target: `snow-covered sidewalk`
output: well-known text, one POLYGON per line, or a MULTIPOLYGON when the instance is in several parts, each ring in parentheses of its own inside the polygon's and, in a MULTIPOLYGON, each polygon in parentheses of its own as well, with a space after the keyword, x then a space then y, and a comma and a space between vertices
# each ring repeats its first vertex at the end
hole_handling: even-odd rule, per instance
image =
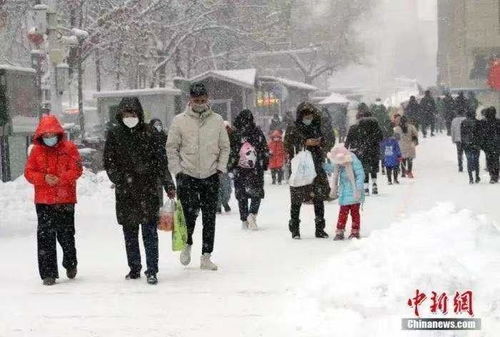
MULTIPOLYGON (((233 213, 218 218, 214 261, 220 265, 219 272, 201 272, 197 254, 201 251, 201 225, 196 232, 193 263, 186 269, 178 263, 178 255, 171 252, 169 234, 160 233, 160 283, 155 287, 147 285, 144 278, 137 281, 125 281, 124 276, 128 272, 121 229, 116 223, 114 212, 114 195, 104 174, 87 176, 80 182, 76 221, 79 274, 76 280, 68 281, 63 276, 55 287, 43 287, 38 276, 36 254, 36 221, 30 187, 23 179, 0 186, 0 336, 121 336, 315 336, 453 336, 453 333, 405 332, 400 331, 400 318, 411 317, 412 310, 405 304, 417 288, 428 291, 461 291, 472 289, 477 296, 475 316, 483 319, 483 331, 471 333, 455 333, 456 336, 493 336, 500 328, 500 238, 497 225, 500 221, 500 185, 489 185, 486 171, 481 185, 469 186, 466 176, 457 172, 455 151, 448 137, 424 139, 418 149, 414 180, 401 179, 402 185, 386 186, 385 175, 379 178, 381 195, 367 198, 362 215, 362 239, 358 242, 314 239, 314 217, 312 206, 304 206, 302 213, 302 241, 293 241, 288 231, 289 195, 287 186, 268 186, 259 218, 260 231, 241 232, 236 202, 232 200, 233 213)), ((327 231, 332 234, 338 210, 336 202, 327 205, 327 231)))

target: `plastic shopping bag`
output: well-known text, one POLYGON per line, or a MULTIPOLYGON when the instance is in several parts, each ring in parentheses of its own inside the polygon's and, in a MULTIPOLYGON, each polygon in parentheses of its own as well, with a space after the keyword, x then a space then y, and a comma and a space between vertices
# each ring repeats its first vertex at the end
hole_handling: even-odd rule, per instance
POLYGON ((186 224, 183 210, 181 202, 177 199, 175 206, 174 220, 174 224, 172 234, 172 251, 180 251, 184 249, 186 245, 187 241, 187 228, 186 224))
POLYGON ((316 177, 317 176, 311 152, 306 150, 300 152, 292 159, 291 164, 291 175, 289 179, 289 185, 293 187, 300 187, 304 186, 311 185, 316 177))
POLYGON ((175 201, 168 199, 160 210, 160 214, 158 224, 158 230, 163 231, 172 231, 174 226, 175 201))

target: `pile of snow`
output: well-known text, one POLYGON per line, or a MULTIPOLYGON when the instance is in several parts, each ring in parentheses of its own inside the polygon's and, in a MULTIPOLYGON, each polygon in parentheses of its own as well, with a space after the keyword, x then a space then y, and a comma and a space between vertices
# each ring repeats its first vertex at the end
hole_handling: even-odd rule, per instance
MULTIPOLYGON (((0 237, 6 236, 23 235, 27 235, 36 230, 37 219, 34 204, 34 190, 32 185, 25 180, 24 175, 12 182, 0 183, 0 208, 7 211, 0 212, 0 237)), ((82 176, 78 181, 77 186, 77 195, 80 202, 88 202, 97 201, 101 203, 105 200, 110 202, 114 202, 112 195, 111 184, 104 171, 95 174, 90 171, 85 169, 82 176)))
POLYGON ((414 297, 417 288, 427 295, 427 300, 419 307, 420 317, 434 317, 430 310, 432 291, 448 293, 448 317, 470 318, 467 314, 455 315, 453 307, 453 299, 455 292, 473 291, 474 317, 482 319, 482 332, 461 332, 458 336, 495 336, 500 326, 500 233, 497 224, 491 222, 484 216, 477 216, 468 210, 456 211, 453 205, 445 203, 425 212, 418 213, 386 229, 373 232, 370 237, 356 242, 351 241, 342 243, 346 252, 333 258, 306 282, 307 286, 295 295, 293 308, 286 319, 293 327, 295 334, 311 336, 384 336, 456 336, 458 332, 401 331, 401 319, 415 317, 413 309, 407 305, 407 299, 414 297))

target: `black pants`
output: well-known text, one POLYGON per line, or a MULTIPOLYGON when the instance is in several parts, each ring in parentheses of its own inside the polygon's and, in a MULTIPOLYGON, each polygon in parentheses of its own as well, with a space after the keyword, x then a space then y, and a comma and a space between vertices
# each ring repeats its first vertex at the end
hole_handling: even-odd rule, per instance
POLYGON ((457 142, 456 144, 457 152, 458 166, 460 171, 463 171, 463 159, 464 151, 463 146, 461 142, 457 142))
POLYGON ((203 231, 203 238, 202 253, 212 253, 214 245, 216 217, 216 211, 219 187, 219 178, 217 173, 205 179, 197 179, 184 174, 177 175, 177 191, 178 197, 181 202, 184 212, 188 233, 188 237, 187 244, 192 245, 193 241, 192 237, 194 232, 197 217, 200 209, 202 213, 203 231))
POLYGON ((413 158, 404 158, 401 164, 402 174, 403 177, 405 177, 407 173, 412 173, 413 163, 413 158))
POLYGON ((477 149, 464 149, 466 158, 467 158, 467 168, 470 180, 473 180, 473 176, 474 172, 475 174, 476 179, 479 178, 479 172, 480 168, 479 163, 479 159, 480 151, 477 149))
MULTIPOLYGON (((156 275, 158 272, 158 242, 157 223, 152 223, 150 224, 145 224, 141 225, 143 242, 145 248, 147 269, 145 273, 147 275, 156 275)), ((136 273, 140 273, 142 266, 138 235, 139 237, 139 229, 140 225, 123 225, 123 229, 128 263, 131 272, 136 273)))
POLYGON ((495 151, 492 152, 488 151, 489 152, 485 152, 486 156, 486 162, 490 177, 492 181, 498 182, 499 178, 499 169, 500 165, 499 160, 499 153, 495 151))
POLYGON ((398 181, 398 177, 399 169, 396 165, 396 167, 386 167, 386 171, 387 177, 389 183, 392 183, 392 177, 394 178, 394 182, 396 182, 398 181))
POLYGON ((377 179, 377 175, 379 167, 380 161, 378 158, 376 159, 372 159, 364 160, 362 161, 362 165, 364 169, 365 175, 365 179, 364 183, 368 185, 369 181, 371 176, 372 181, 376 179, 377 179))
POLYGON ((272 169, 271 172, 272 177, 272 181, 274 184, 277 180, 280 185, 283 179, 283 169, 272 169))
MULTIPOLYGON (((324 215, 325 211, 324 202, 323 200, 313 199, 314 209, 316 219, 324 219, 324 215)), ((296 222, 300 221, 300 212, 302 204, 303 203, 292 203, 291 206, 291 217, 292 221, 296 221, 296 222)))
POLYGON ((249 214, 252 214, 257 215, 259 211, 261 200, 260 198, 253 198, 251 199, 238 199, 239 210, 240 212, 240 217, 241 221, 247 221, 249 214), (250 208, 249 205, 249 201, 250 203, 250 208))
POLYGON ((451 134, 451 128, 452 120, 445 120, 445 124, 447 132, 447 135, 450 136, 451 134))
POLYGON ((70 269, 77 267, 77 260, 75 244, 74 204, 49 205, 43 204, 36 204, 36 208, 38 220, 37 236, 39 272, 42 279, 49 278, 58 278, 57 251, 56 242, 59 242, 63 252, 63 268, 70 269))

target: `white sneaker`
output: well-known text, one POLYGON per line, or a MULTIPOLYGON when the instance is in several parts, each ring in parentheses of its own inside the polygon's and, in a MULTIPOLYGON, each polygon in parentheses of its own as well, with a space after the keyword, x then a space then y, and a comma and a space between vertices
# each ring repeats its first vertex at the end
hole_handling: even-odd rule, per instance
POLYGON ((256 220, 256 215, 254 214, 250 214, 247 219, 248 224, 248 228, 251 230, 258 230, 258 228, 256 220))
POLYGON ((186 266, 190 264, 191 260, 191 250, 192 246, 190 245, 186 245, 184 249, 182 251, 180 255, 180 261, 182 265, 186 266))
POLYGON ((246 230, 248 229, 249 225, 248 221, 242 221, 242 230, 246 230))
POLYGON ((209 270, 214 271, 218 270, 218 266, 214 264, 211 260, 211 254, 207 253, 204 253, 201 257, 200 269, 205 270, 209 270))

